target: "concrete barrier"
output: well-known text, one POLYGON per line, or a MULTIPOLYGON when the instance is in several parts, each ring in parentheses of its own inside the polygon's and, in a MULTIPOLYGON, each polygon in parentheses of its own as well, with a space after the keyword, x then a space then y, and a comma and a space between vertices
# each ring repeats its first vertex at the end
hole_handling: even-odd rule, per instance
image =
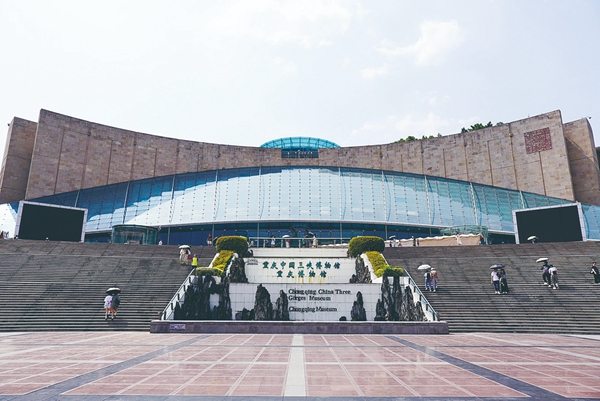
POLYGON ((338 322, 300 321, 176 321, 152 320, 150 329, 150 333, 227 333, 270 334, 445 334, 449 333, 448 325, 446 321, 432 322, 395 322, 363 321, 359 322, 347 321, 338 322))

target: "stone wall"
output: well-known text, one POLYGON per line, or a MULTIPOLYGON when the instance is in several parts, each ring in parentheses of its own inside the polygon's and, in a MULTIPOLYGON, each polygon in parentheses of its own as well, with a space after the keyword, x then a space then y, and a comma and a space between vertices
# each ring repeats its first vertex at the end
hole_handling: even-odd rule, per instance
POLYGON ((575 196, 578 201, 590 204, 600 205, 600 171, 598 161, 598 156, 595 148, 592 129, 586 117, 576 121, 564 124, 563 128, 567 145, 567 150, 569 155, 570 167, 575 196))
POLYGON ((31 160, 36 134, 37 123, 15 117, 9 125, 6 142, 4 155, 0 172, 0 204, 21 200, 25 198, 27 186, 31 160))
MULTIPOLYGON (((317 166, 365 168, 414 173, 468 181, 572 200, 579 199, 574 193, 585 197, 585 202, 599 204, 594 195, 598 195, 599 186, 586 187, 585 181, 591 178, 598 182, 598 169, 586 155, 595 151, 590 127, 581 122, 567 123, 564 133, 560 112, 556 111, 498 126, 476 131, 403 143, 329 149, 320 149, 318 159, 282 159, 280 149, 223 145, 168 138, 106 126, 42 110, 39 119, 26 194, 26 199, 131 180, 191 172, 230 168, 265 166, 317 166), (578 178, 571 179, 571 168, 578 178)), ((19 152, 17 144, 11 144, 8 160, 19 152)))

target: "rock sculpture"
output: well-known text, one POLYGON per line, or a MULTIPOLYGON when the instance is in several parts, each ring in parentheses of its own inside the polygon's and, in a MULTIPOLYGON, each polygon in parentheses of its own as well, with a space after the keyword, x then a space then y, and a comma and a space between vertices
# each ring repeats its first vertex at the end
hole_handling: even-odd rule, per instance
POLYGON ((390 314, 393 318, 394 322, 400 319, 401 312, 401 308, 403 303, 403 296, 400 284, 400 277, 396 276, 393 278, 393 282, 391 298, 393 299, 393 310, 390 314))
POLYGON ((363 259, 361 257, 357 257, 355 263, 356 275, 357 279, 356 283, 372 283, 369 269, 365 266, 363 259))
POLYGON ((230 282, 235 283, 247 283, 248 280, 245 274, 245 263, 243 258, 238 257, 234 257, 230 266, 229 273, 228 277, 229 277, 230 282))
POLYGON ((420 301, 417 301, 415 304, 415 321, 427 321, 427 318, 423 310, 422 305, 420 301))
POLYGON ((254 320, 254 310, 249 310, 245 308, 243 308, 243 310, 236 313, 235 318, 237 320, 254 320))
POLYGON ((362 294, 359 290, 356 296, 357 298, 355 302, 354 300, 353 306, 351 310, 351 320, 354 321, 366 321, 366 313, 365 309, 363 305, 363 298, 362 294))
POLYGON ((270 295, 267 289, 260 284, 259 284, 255 295, 254 312, 254 320, 273 320, 273 306, 270 299, 270 295))
POLYGON ((286 293, 282 290, 280 290, 280 295, 276 302, 276 307, 274 313, 274 320, 281 321, 289 321, 288 299, 286 293))
POLYGON ((414 303, 412 291, 409 286, 406 286, 404 290, 401 309, 400 320, 405 321, 415 321, 417 313, 415 303, 414 303))
POLYGON ((231 302, 229 294, 229 278, 225 277, 219 286, 219 304, 213 308, 212 317, 213 320, 231 320, 232 318, 231 302))
POLYGON ((384 306, 384 302, 380 299, 377 301, 376 308, 376 315, 374 319, 376 321, 385 321, 386 319, 386 311, 384 306))

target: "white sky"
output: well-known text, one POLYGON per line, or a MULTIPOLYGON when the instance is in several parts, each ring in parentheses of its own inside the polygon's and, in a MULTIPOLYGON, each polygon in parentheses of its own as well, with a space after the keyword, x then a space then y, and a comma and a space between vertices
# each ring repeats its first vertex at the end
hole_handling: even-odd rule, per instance
MULTIPOLYGON (((387 143, 409 136, 452 134, 477 122, 508 122, 559 109, 565 122, 591 116, 597 143, 600 147, 600 28, 600 1, 516 1, 399 1, 254 0, 236 1, 104 1, 0 0, 0 113, 6 124, 15 116, 36 121, 41 108, 90 121, 151 134, 207 142, 253 146, 281 137, 308 136, 323 138, 344 146, 387 143)), ((7 126, 0 130, 0 152, 4 146, 7 126)))

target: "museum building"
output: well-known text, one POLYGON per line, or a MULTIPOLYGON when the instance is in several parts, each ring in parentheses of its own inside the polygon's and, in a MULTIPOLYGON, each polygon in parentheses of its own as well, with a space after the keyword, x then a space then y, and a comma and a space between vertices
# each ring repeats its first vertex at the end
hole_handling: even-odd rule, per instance
POLYGON ((121 129, 41 110, 38 121, 34 122, 15 117, 10 124, 0 177, 0 230, 14 233, 19 205, 21 200, 87 209, 85 241, 109 242, 114 225, 137 225, 157 228, 162 243, 204 245, 208 236, 241 235, 258 239, 287 236, 300 238, 308 233, 316 235, 322 243, 342 243, 357 235, 404 238, 435 236, 449 229, 458 231, 463 227, 479 227, 487 232, 489 242, 514 242, 513 210, 577 203, 581 205, 587 240, 600 240, 600 172, 591 126, 586 118, 563 124, 560 110, 480 130, 408 142, 352 147, 342 147, 323 139, 300 137, 275 139, 258 147, 236 146, 176 139, 121 129))

